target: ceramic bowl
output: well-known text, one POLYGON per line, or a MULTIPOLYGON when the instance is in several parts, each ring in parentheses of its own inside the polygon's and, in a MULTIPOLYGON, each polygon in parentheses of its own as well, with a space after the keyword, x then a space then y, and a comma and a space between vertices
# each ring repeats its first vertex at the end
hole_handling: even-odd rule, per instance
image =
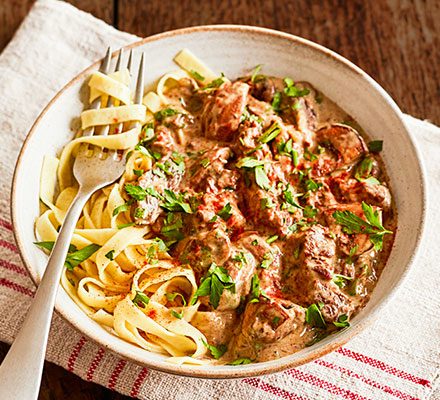
MULTIPOLYGON (((147 82, 153 82, 167 71, 177 69, 172 59, 182 48, 188 48, 215 70, 233 78, 246 74, 258 64, 263 64, 265 74, 308 81, 355 118, 371 139, 384 139, 383 155, 398 212, 398 229, 390 257, 368 304, 353 320, 349 329, 328 337, 311 347, 277 360, 240 366, 176 366, 165 361, 163 356, 148 352, 113 335, 85 315, 61 288, 57 296, 56 309, 63 317, 85 335, 124 358, 154 369, 187 376, 213 378, 236 378, 276 372, 311 361, 341 346, 372 322, 399 287, 412 265, 422 232, 425 211, 425 194, 423 174, 417 150, 402 118, 401 112, 389 95, 369 76, 350 62, 330 50, 304 39, 276 31, 254 27, 225 25, 187 28, 155 35, 127 47, 134 49, 137 58, 142 50, 148 55, 147 82)), ((23 261, 35 282, 39 283, 48 259, 34 244, 34 222, 39 213, 39 182, 42 159, 45 154, 55 154, 74 136, 70 124, 83 111, 82 88, 90 73, 98 68, 99 63, 95 63, 72 80, 54 97, 35 122, 26 139, 18 160, 13 181, 12 210, 14 232, 23 261)))

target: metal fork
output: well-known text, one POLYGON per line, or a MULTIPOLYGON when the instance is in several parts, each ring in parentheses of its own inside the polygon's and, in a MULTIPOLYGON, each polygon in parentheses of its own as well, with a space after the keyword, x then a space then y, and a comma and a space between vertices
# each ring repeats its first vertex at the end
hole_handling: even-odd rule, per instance
MULTIPOLYGON (((102 149, 95 146, 89 151, 84 145, 79 151, 73 167, 73 173, 79 184, 79 190, 68 211, 51 254, 44 274, 22 327, 3 362, 0 367, 0 400, 32 400, 37 399, 40 385, 50 325, 58 287, 65 259, 76 224, 87 201, 94 192, 113 182, 122 175, 125 165, 125 157, 121 157, 116 151, 110 151, 104 158, 102 149)), ((144 74, 144 54, 142 54, 137 80, 135 97, 134 102, 140 104, 142 101, 144 74)), ((101 72, 106 74, 110 71, 111 52, 109 48, 100 68, 101 72)), ((92 103, 91 108, 98 109, 101 105, 101 99, 99 98, 92 103)), ((92 135, 97 129, 91 128, 82 133, 92 135)), ((110 127, 102 127, 100 133, 108 134, 110 127)), ((122 62, 122 50, 117 63, 119 69, 122 62)), ((114 106, 114 99, 109 99, 107 106, 114 106)))

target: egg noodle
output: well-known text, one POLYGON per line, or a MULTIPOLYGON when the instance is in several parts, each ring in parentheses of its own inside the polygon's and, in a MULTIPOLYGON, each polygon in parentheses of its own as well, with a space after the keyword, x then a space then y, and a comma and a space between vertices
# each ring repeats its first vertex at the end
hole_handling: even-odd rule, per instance
POLYGON ((62 275, 61 284, 70 297, 93 319, 118 336, 147 350, 171 356, 169 362, 201 364, 211 361, 204 357, 207 351, 205 335, 189 323, 199 308, 199 301, 192 305, 190 301, 197 289, 196 279, 190 266, 180 266, 173 262, 161 240, 156 239, 148 225, 134 225, 123 191, 124 185, 139 179, 133 172, 140 170, 144 173, 152 168, 151 156, 135 148, 141 137, 141 126, 153 120, 153 113, 158 111, 168 103, 165 89, 170 82, 184 78, 192 79, 198 85, 188 72, 195 71, 206 77, 206 84, 218 77, 185 49, 177 55, 175 60, 183 69, 165 75, 158 82, 157 89, 146 94, 142 105, 132 104, 129 71, 125 69, 108 75, 97 72, 93 73, 88 83, 90 90, 90 102, 100 97, 103 105, 107 104, 108 96, 115 98, 115 106, 83 111, 81 115, 81 130, 94 126, 123 123, 123 130, 107 136, 82 136, 80 131, 75 139, 66 145, 58 158, 46 156, 43 162, 40 187, 40 195, 43 211, 36 221, 36 233, 38 240, 47 244, 55 241, 68 209, 79 189, 72 172, 72 166, 79 144, 86 143, 111 150, 130 151, 125 170, 119 181, 94 193, 84 208, 71 241, 73 251, 70 256, 77 261, 66 266, 62 275), (74 256, 86 249, 92 249, 88 258, 74 256), (180 307, 171 300, 177 296, 182 299, 180 307))

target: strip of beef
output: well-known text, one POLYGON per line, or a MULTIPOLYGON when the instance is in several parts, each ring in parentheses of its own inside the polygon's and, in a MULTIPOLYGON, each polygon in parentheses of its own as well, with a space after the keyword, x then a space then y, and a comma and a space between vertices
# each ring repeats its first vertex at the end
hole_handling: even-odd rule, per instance
POLYGON ((231 257, 231 243, 229 237, 221 227, 208 231, 202 231, 192 236, 187 237, 179 242, 175 248, 174 253, 183 264, 189 264, 194 271, 198 282, 206 273, 212 263, 221 266, 231 257))
POLYGON ((339 202, 346 203, 353 203, 365 201, 367 203, 371 205, 377 206, 385 210, 391 209, 391 195, 388 187, 374 181, 365 180, 361 181, 345 176, 348 175, 343 173, 332 177, 328 180, 332 191, 339 202))
POLYGON ((228 161, 233 155, 232 150, 228 147, 218 147, 207 151, 198 157, 190 159, 187 167, 190 172, 191 173, 187 174, 185 185, 192 188, 195 192, 207 192, 216 193, 225 188, 235 188, 240 175, 238 171, 225 168, 228 161))
POLYGON ((219 140, 225 142, 231 141, 240 124, 241 118, 246 106, 246 101, 249 90, 249 85, 239 81, 232 83, 226 82, 221 85, 213 94, 208 96, 203 109, 202 117, 202 129, 206 137, 219 140))
POLYGON ((235 311, 223 311, 209 312, 198 311, 191 320, 191 324, 202 332, 205 336, 209 344, 216 346, 229 343, 237 324, 237 316, 235 311))
MULTIPOLYGON (((184 171, 184 164, 178 163, 171 158, 163 158, 160 163, 155 165, 154 168, 146 172, 139 178, 138 185, 144 189, 153 189, 160 194, 163 194, 165 189, 176 190, 181 182, 184 171), (158 165, 161 165, 163 169, 159 168, 158 165)), ((137 202, 137 208, 143 210, 142 216, 136 215, 135 218, 137 224, 153 224, 161 214, 160 201, 157 197, 148 194, 145 199, 137 202)))
POLYGON ((349 126, 340 124, 332 124, 316 131, 316 139, 318 144, 325 148, 325 152, 321 154, 312 172, 316 175, 325 175, 335 170, 352 164, 359 160, 367 151, 367 147, 363 139, 356 130, 349 126))
POLYGON ((264 352, 265 348, 273 344, 278 343, 289 335, 299 336, 304 329, 305 313, 303 308, 286 300, 275 300, 265 301, 254 303, 248 303, 245 309, 242 319, 242 323, 233 340, 229 356, 234 358, 246 357, 257 361, 260 357, 260 353, 264 352))
POLYGON ((325 320, 329 322, 336 321, 340 315, 345 314, 349 315, 352 309, 352 306, 349 299, 332 280, 336 261, 336 244, 328 228, 320 225, 316 225, 304 233, 301 252, 299 262, 299 269, 297 266, 290 270, 291 266, 285 265, 288 270, 285 274, 285 293, 286 297, 293 301, 306 307, 314 303, 323 303, 322 314, 325 320))
POLYGON ((269 244, 259 235, 249 230, 238 238, 237 243, 242 246, 254 256, 256 260, 258 275, 260 283, 260 289, 264 291, 267 296, 275 298, 278 297, 282 297, 281 290, 280 274, 281 272, 281 260, 282 254, 279 248, 274 244, 269 244))

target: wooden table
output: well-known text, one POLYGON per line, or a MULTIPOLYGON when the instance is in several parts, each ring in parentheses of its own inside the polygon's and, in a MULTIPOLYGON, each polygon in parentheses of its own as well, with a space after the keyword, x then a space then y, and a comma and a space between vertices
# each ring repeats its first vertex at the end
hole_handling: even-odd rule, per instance
MULTIPOLYGON (((319 43, 345 56, 366 71, 388 91, 404 112, 440 124, 440 2, 436 0, 328 0, 302 0, 292 1, 270 0, 92 0, 68 0, 74 5, 93 14, 118 28, 143 37, 164 31, 187 26, 226 23, 264 26, 295 34, 319 43)), ((52 364, 46 363, 40 399, 123 399, 127 398, 93 384, 88 383, 52 364)), ((0 4, 0 50, 6 45, 32 5, 33 0, 2 0, 0 4)), ((8 346, 0 343, 0 360, 5 356, 8 346)))

